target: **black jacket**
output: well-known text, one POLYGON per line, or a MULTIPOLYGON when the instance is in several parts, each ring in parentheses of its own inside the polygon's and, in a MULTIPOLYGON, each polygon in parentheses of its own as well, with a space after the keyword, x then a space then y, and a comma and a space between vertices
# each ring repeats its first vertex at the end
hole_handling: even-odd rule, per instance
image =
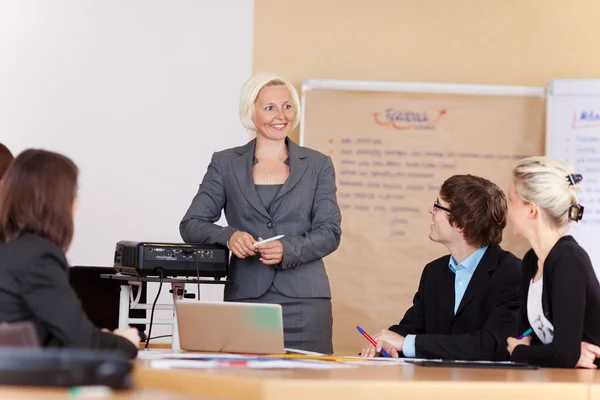
POLYGON ((498 246, 490 246, 485 252, 472 277, 455 315, 454 314, 455 292, 455 275, 449 268, 449 255, 440 258, 426 265, 412 306, 398 325, 391 326, 389 329, 401 335, 416 334, 415 346, 416 357, 470 360, 501 360, 509 357, 506 348, 506 338, 515 331, 517 324, 519 297, 520 260, 511 253, 503 250, 498 246))
POLYGON ((32 321, 36 328, 40 342, 43 346, 88 348, 95 349, 118 349, 133 359, 137 354, 137 348, 127 339, 102 331, 94 326, 87 317, 76 294, 68 282, 68 265, 63 251, 49 240, 39 235, 27 233, 8 243, 0 243, 0 322, 32 321))
MULTIPOLYGON (((544 367, 573 368, 579 360, 582 340, 600 346, 600 286, 588 255, 571 236, 564 236, 553 247, 545 260, 543 274, 542 308, 545 316, 554 326, 553 342, 543 345, 533 332, 531 346, 516 346, 510 360, 528 363, 544 367)), ((531 249, 523 259, 519 329, 511 335, 515 337, 530 328, 527 312, 527 301, 530 282, 537 272, 538 257, 531 249)))

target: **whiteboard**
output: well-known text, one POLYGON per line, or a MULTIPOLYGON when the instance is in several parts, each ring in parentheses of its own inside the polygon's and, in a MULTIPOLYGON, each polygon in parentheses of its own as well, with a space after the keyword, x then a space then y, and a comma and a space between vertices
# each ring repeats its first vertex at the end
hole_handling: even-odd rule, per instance
POLYGON ((592 261, 597 276, 600 276, 600 247, 597 242, 600 232, 600 80, 577 80, 555 80, 549 83, 547 105, 547 127, 546 154, 551 157, 563 160, 575 166, 576 172, 583 174, 583 180, 580 185, 579 202, 585 207, 583 220, 577 223, 571 223, 569 232, 588 253, 592 261))

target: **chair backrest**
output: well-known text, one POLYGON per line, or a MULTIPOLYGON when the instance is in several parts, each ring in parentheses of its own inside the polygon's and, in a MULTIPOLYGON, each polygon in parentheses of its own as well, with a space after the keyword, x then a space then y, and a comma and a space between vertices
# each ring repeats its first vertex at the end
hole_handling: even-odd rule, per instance
POLYGON ((28 321, 21 321, 23 322, 9 323, 0 323, 0 347, 20 347, 37 348, 41 347, 39 341, 35 328, 32 322, 28 321))

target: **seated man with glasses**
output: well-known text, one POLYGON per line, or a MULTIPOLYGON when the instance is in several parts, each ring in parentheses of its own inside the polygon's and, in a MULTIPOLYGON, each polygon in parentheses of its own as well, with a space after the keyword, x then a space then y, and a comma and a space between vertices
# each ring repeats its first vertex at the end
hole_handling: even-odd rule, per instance
POLYGON ((470 175, 455 175, 446 180, 440 189, 439 196, 429 210, 432 217, 429 237, 432 241, 445 245, 451 253, 425 265, 413 304, 398 324, 373 336, 378 345, 365 348, 361 354, 366 357, 374 357, 384 348, 392 357, 436 358, 464 360, 501 360, 507 358, 506 337, 516 332, 519 301, 520 259, 499 246, 507 219, 507 203, 505 195, 497 185, 485 179, 470 175))

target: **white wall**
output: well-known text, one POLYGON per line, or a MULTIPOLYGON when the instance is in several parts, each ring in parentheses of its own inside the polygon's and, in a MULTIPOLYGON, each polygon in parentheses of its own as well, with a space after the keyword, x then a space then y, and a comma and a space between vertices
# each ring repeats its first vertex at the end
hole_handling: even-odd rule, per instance
MULTIPOLYGON (((15 153, 29 147, 47 148, 66 154, 76 162, 80 169, 79 208, 74 242, 68 256, 71 265, 112 266, 115 243, 120 240, 181 241, 177 227, 194 195, 214 151, 245 143, 248 137, 238 121, 238 104, 241 85, 251 75, 254 2, 249 0, 52 0, 2 0, 0 4, 0 140, 15 153)), ((223 290, 207 287, 202 296, 213 299, 220 297, 223 290)))

